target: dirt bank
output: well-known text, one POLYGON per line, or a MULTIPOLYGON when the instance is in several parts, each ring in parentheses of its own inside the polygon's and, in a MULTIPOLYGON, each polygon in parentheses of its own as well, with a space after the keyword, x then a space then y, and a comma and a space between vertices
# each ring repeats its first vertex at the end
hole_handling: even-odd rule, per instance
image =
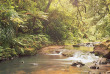
POLYGON ((49 47, 45 47, 39 50, 39 53, 46 54, 52 53, 54 51, 58 49, 62 49, 66 46, 47 46, 49 47))

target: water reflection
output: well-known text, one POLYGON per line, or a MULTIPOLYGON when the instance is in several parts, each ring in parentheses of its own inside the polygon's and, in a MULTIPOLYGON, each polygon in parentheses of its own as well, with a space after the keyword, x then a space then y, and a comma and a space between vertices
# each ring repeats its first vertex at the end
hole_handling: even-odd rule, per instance
MULTIPOLYGON (((86 62, 88 58, 89 59, 88 61, 91 62, 92 61, 89 61, 91 58, 91 60, 94 61, 92 60, 97 58, 92 54, 85 54, 85 52, 79 52, 77 53, 76 53, 72 56, 74 57, 69 57, 69 58, 62 56, 58 54, 59 55, 47 55, 37 54, 36 56, 32 56, 28 57, 30 56, 27 57, 17 58, 13 60, 7 61, 0 63, 0 74, 82 74, 80 73, 85 74, 89 74, 89 72, 93 72, 95 71, 94 70, 93 71, 88 68, 88 66, 86 66, 79 68, 70 66, 73 61, 74 59, 75 61, 75 58, 79 60, 84 59, 84 62, 86 59, 86 62), (84 54, 86 55, 83 55, 84 54)), ((95 72, 107 72, 105 71, 110 70, 110 67, 104 67, 100 70, 102 71, 98 70, 96 71, 95 72)), ((91 47, 90 50, 93 50, 91 47)), ((75 48, 70 48, 73 49, 75 48)), ((84 50, 83 47, 82 49, 84 50)), ((80 49, 81 51, 81 48, 80 49)))
POLYGON ((30 73, 34 71, 47 70, 52 70, 52 69, 56 70, 60 68, 60 69, 66 66, 65 64, 61 64, 61 61, 56 61, 52 59, 62 59, 66 58, 62 56, 63 57, 59 56, 57 56, 53 55, 55 56, 45 55, 37 54, 39 55, 29 57, 25 57, 19 58, 13 60, 7 61, 0 63, 0 74, 20 74, 25 73, 23 74, 27 73, 26 74, 30 73), (24 63, 22 63, 23 60, 24 63))

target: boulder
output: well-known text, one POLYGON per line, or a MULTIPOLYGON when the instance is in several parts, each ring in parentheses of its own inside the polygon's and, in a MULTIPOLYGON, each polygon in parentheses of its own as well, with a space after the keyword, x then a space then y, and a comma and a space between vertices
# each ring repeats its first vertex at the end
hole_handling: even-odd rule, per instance
POLYGON ((73 47, 81 47, 78 45, 73 45, 73 47))
POLYGON ((107 58, 103 58, 99 59, 99 64, 107 64, 108 61, 107 58))
POLYGON ((110 40, 107 40, 107 41, 100 44, 94 46, 94 51, 96 55, 100 55, 106 58, 110 59, 110 40))
POLYGON ((58 54, 62 51, 55 50, 57 51, 54 51, 58 54))
POLYGON ((107 59, 107 63, 110 64, 110 59, 107 59))
POLYGON ((90 43, 86 43, 86 47, 93 47, 94 45, 92 42, 90 43))
POLYGON ((87 66, 91 69, 99 69, 99 63, 95 61, 94 60, 93 64, 92 64, 89 66, 87 66))
POLYGON ((85 65, 86 64, 84 64, 81 62, 73 62, 71 66, 81 67, 85 65))
POLYGON ((80 43, 77 45, 82 46, 86 46, 86 43, 80 43))
POLYGON ((76 50, 66 50, 62 52, 62 55, 65 56, 69 57, 73 57, 73 53, 74 54, 76 50))
POLYGON ((92 65, 94 66, 90 66, 90 69, 98 69, 100 68, 96 65, 92 65))

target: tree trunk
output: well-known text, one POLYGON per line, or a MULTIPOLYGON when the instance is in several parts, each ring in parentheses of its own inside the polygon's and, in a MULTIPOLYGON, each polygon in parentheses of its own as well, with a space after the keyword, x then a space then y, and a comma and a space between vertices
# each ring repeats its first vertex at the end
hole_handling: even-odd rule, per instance
POLYGON ((45 10, 45 12, 47 12, 52 2, 52 0, 49 0, 48 4, 45 10))
POLYGON ((36 19, 36 17, 33 17, 33 27, 34 27, 36 19))

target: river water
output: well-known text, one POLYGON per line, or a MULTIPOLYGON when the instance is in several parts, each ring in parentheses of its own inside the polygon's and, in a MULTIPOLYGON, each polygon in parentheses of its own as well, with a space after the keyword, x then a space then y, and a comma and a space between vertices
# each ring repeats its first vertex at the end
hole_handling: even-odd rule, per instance
MULTIPOLYGON (((85 66, 81 68, 74 67, 70 66, 73 61, 73 59, 76 59, 72 57, 65 57, 59 54, 49 55, 38 54, 35 56, 30 56, 18 58, 11 60, 3 62, 0 63, 0 74, 82 74, 80 73, 84 74, 88 74, 89 69, 88 66, 85 66)), ((82 57, 81 56, 81 59, 79 58, 81 61, 82 57)), ((77 53, 75 56, 76 58, 77 53)), ((85 61, 87 59, 86 57, 85 61)), ((79 55, 79 52, 78 53, 79 55)))

